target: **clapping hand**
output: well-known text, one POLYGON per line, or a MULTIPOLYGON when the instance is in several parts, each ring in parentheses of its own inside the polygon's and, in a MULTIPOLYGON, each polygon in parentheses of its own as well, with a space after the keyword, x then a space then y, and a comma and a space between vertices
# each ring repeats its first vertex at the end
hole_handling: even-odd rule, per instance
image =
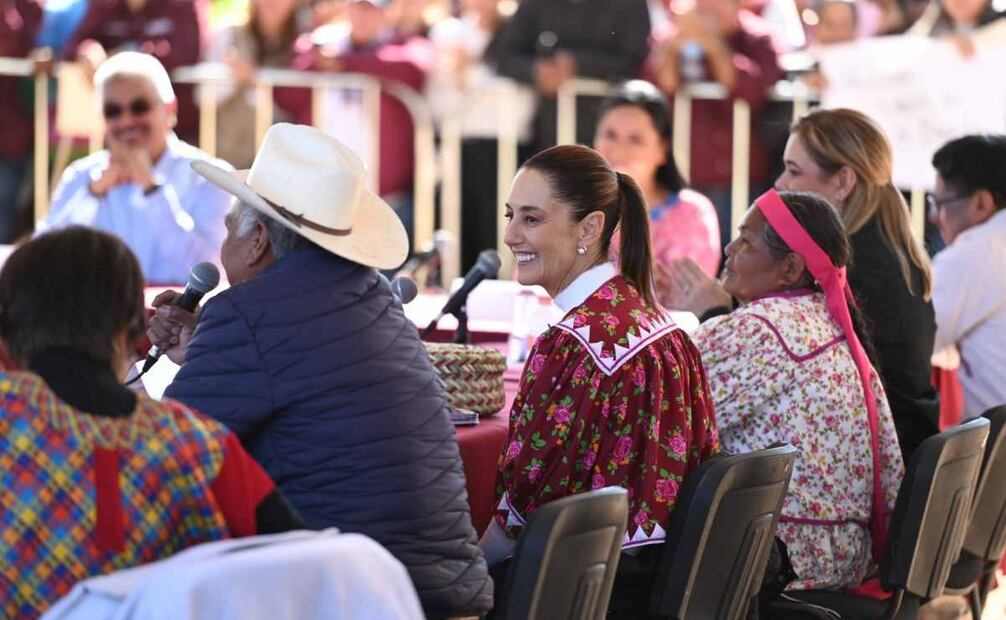
POLYGON ((708 311, 717 307, 731 307, 733 298, 723 288, 719 282, 705 274, 695 262, 687 258, 674 261, 669 267, 657 263, 656 271, 660 274, 656 278, 658 294, 663 304, 672 309, 689 311, 700 317, 708 311))
POLYGON ((154 185, 154 177, 153 166, 148 151, 143 148, 134 148, 114 139, 109 140, 109 164, 97 180, 91 182, 90 187, 91 192, 97 196, 102 197, 111 189, 119 185, 129 183, 135 183, 146 190, 154 185))

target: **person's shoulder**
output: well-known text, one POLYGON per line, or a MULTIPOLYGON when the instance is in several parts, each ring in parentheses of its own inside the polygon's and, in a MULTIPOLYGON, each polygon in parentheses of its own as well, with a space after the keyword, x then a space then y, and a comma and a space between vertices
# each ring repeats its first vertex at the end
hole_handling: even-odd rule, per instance
POLYGON ((222 423, 174 399, 168 398, 157 401, 143 395, 139 395, 138 409, 147 417, 165 427, 170 429, 168 436, 184 442, 199 441, 203 443, 218 442, 227 436, 230 432, 222 423))
POLYGON ((234 166, 225 160, 214 157, 197 147, 179 139, 174 142, 172 149, 175 156, 181 159, 187 160, 190 163, 196 161, 204 161, 230 172, 235 170, 234 166))
POLYGON ((685 188, 678 193, 678 198, 679 206, 691 211, 715 217, 716 215, 715 207, 708 197, 701 193, 692 189, 685 188))
POLYGON ((90 175, 93 170, 107 167, 109 160, 109 152, 106 150, 101 150, 76 160, 67 166, 62 176, 63 181, 83 175, 90 175))

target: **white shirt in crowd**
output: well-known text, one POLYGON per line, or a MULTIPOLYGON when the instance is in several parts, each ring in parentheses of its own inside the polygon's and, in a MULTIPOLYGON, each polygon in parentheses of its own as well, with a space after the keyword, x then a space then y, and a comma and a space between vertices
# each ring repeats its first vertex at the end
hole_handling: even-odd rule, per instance
POLYGON ((53 196, 50 215, 38 226, 39 233, 72 225, 90 226, 116 235, 125 242, 137 257, 149 284, 184 284, 193 265, 204 260, 219 264, 219 252, 226 233, 224 218, 232 202, 231 196, 195 172, 189 164, 196 160, 209 160, 221 167, 232 169, 226 162, 210 158, 206 153, 172 135, 168 138, 167 149, 153 167, 154 176, 161 188, 147 194, 135 183, 118 185, 99 198, 89 191, 89 182, 97 179, 110 164, 109 151, 103 150, 75 162, 67 168, 53 196))
POLYGON ((438 62, 427 78, 425 94, 435 121, 439 126, 448 118, 460 117, 461 135, 467 138, 496 138, 504 115, 514 123, 518 139, 522 141, 529 139, 536 102, 534 90, 495 75, 483 58, 492 37, 469 16, 458 18, 450 18, 438 23, 431 29, 429 37, 436 49, 438 62), (460 72, 453 64, 460 56, 466 59, 460 72))
POLYGON ((938 357, 946 358, 946 353, 956 348, 960 358, 958 376, 964 392, 965 408, 962 420, 979 416, 989 408, 1006 403, 1006 210, 1000 210, 984 223, 961 233, 952 244, 934 257, 934 287, 933 298, 937 327, 935 350, 938 357))

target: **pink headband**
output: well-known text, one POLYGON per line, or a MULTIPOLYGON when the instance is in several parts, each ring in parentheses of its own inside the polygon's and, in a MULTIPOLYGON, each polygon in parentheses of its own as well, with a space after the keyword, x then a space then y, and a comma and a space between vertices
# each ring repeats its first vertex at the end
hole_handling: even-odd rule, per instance
POLYGON ((880 480, 880 462, 877 402, 871 383, 872 368, 865 350, 855 332, 849 308, 854 299, 847 280, 846 267, 836 267, 828 256, 814 241, 774 190, 769 190, 755 201, 756 206, 772 227, 792 250, 803 258, 809 271, 824 292, 829 313, 842 329, 859 373, 867 409, 873 461, 873 499, 870 524, 874 558, 877 563, 881 560, 887 533, 884 496, 880 480))

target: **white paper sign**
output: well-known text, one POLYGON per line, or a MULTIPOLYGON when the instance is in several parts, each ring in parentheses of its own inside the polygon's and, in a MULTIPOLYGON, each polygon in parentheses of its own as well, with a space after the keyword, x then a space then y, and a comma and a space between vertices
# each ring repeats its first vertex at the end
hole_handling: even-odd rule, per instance
POLYGON ((67 63, 62 65, 57 75, 56 117, 55 122, 57 131, 61 136, 90 138, 94 133, 103 131, 104 122, 98 102, 98 96, 89 77, 81 65, 67 63))
POLYGON ((1006 44, 979 45, 974 56, 965 59, 949 42, 917 37, 882 37, 822 49, 819 53, 821 70, 829 85, 822 94, 822 106, 828 108, 846 107, 859 110, 874 119, 884 130, 894 147, 894 182, 901 188, 931 189, 936 178, 931 163, 933 153, 947 141, 970 133, 1006 133, 1006 44))

